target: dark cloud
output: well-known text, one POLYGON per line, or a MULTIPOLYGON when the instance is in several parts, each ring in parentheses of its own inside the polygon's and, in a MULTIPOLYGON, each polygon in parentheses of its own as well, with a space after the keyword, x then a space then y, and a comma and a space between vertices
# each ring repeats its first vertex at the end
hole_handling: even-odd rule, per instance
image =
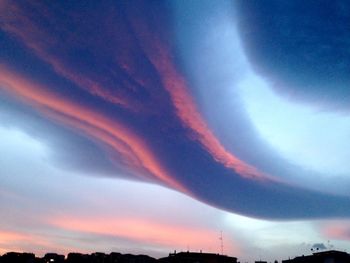
MULTIPOLYGON (((221 140, 227 149, 239 158, 248 162, 266 173, 292 181, 296 176, 303 179, 301 184, 305 185, 305 178, 319 178, 320 182, 323 175, 298 166, 292 163, 275 151, 258 133, 245 109, 238 92, 238 84, 249 69, 244 60, 244 54, 240 54, 240 42, 236 34, 236 22, 232 14, 232 5, 228 2, 224 2, 220 5, 215 5, 211 1, 191 2, 174 2, 177 40, 177 55, 184 71, 189 80, 189 87, 200 110, 214 134, 221 140), (209 16, 213 19, 205 19, 209 16)), ((325 189, 329 188, 329 184, 327 180, 325 189)), ((297 183, 298 179, 293 181, 297 183)))
POLYGON ((275 84, 275 88, 283 95, 305 101, 312 101, 317 104, 326 105, 333 108, 348 108, 350 95, 348 87, 350 83, 350 64, 348 60, 350 53, 349 48, 350 26, 348 22, 350 18, 350 4, 343 1, 293 1, 286 3, 279 1, 260 1, 250 0, 248 1, 238 1, 239 27, 241 36, 244 40, 245 49, 256 71, 268 78, 275 84))
POLYGON ((54 165, 64 169, 81 172, 87 175, 92 175, 97 173, 101 175, 110 176, 116 176, 125 177, 126 175, 121 172, 114 160, 110 159, 104 150, 99 147, 92 141, 86 137, 75 133, 70 129, 56 123, 51 120, 46 118, 42 115, 26 105, 20 104, 7 94, 0 92, 0 114, 1 126, 7 128, 14 128, 24 132, 30 136, 44 143, 49 150, 47 158, 47 161, 54 165))

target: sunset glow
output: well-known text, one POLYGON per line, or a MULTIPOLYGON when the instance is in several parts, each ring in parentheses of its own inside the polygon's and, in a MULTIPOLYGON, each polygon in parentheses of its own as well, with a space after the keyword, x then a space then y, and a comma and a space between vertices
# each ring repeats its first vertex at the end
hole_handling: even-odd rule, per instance
POLYGON ((149 255, 156 258, 164 257, 177 250, 229 255, 241 262, 253 262, 259 259, 273 262, 308 254, 315 248, 345 251, 350 246, 350 224, 349 135, 350 129, 349 100, 350 70, 348 41, 349 37, 350 5, 342 1, 313 4, 299 0, 286 3, 275 0, 267 2, 251 0, 156 1, 144 0, 117 1, 27 2, 0 0, 0 255, 10 251, 31 252, 40 255, 50 252, 66 254, 70 252, 92 253, 98 251, 149 255))

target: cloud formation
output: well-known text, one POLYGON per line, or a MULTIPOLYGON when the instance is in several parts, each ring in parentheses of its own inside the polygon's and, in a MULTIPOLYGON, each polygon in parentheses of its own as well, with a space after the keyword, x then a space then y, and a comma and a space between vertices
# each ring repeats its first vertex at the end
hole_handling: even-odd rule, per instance
MULTIPOLYGON (((0 89, 4 101, 15 101, 14 106, 22 104, 31 109, 37 118, 54 123, 73 135, 69 138, 82 137, 100 151, 90 155, 92 159, 101 152, 114 166, 116 178, 121 173, 130 178, 157 183, 177 190, 216 207, 233 212, 255 217, 278 219, 350 217, 350 196, 346 194, 331 194, 311 189, 305 181, 293 182, 286 174, 297 173, 307 175, 308 171, 297 169, 286 161, 270 148, 263 148, 264 141, 253 129, 250 121, 243 108, 232 114, 234 118, 229 122, 231 111, 220 117, 230 126, 235 126, 239 134, 227 132, 218 133, 212 121, 206 120, 207 114, 210 110, 199 95, 201 88, 182 59, 184 55, 178 47, 175 26, 177 17, 170 4, 164 3, 160 5, 138 2, 137 8, 131 3, 83 3, 68 4, 56 3, 52 6, 39 3, 21 5, 15 2, 4 1, 1 6, 1 49, 8 51, 0 56, 0 89), (255 149, 256 144, 264 149, 255 149)), ((235 50, 245 77, 251 73, 248 62, 237 45, 235 50)), ((204 68, 199 72, 215 87, 218 72, 204 68)), ((208 10, 194 17, 193 21, 200 21, 209 9, 208 3, 198 7, 208 10)), ((20 120, 12 119, 11 125, 20 126, 20 120)), ((56 136, 44 133, 39 136, 51 138, 56 136)), ((243 107, 243 104, 235 103, 235 107, 243 107)), ((227 30, 236 27, 233 22, 227 30)), ((232 82, 239 79, 238 73, 232 82)), ((237 82, 231 88, 238 88, 237 82)))
POLYGON ((149 151, 146 145, 129 130, 116 122, 114 122, 97 113, 93 112, 86 108, 76 105, 68 100, 65 100, 54 95, 35 84, 27 81, 15 75, 3 68, 0 68, 0 81, 5 88, 9 91, 39 110, 49 117, 53 118, 58 121, 82 131, 90 136, 107 145, 119 154, 121 159, 130 167, 134 167, 135 170, 144 169, 148 171, 138 172, 142 175, 147 173, 151 174, 168 185, 180 190, 185 191, 182 187, 173 181, 160 166, 149 151))
POLYGON ((335 110, 348 111, 349 90, 346 88, 350 82, 349 76, 350 64, 346 58, 350 55, 347 42, 349 35, 349 27, 346 21, 350 19, 349 15, 350 5, 341 1, 331 1, 325 0, 320 2, 316 5, 312 2, 295 1, 285 4, 278 1, 270 1, 268 5, 262 2, 250 1, 237 1, 235 6, 238 11, 238 22, 240 35, 243 39, 246 52, 255 69, 260 74, 269 78, 273 84, 273 88, 282 96, 323 108, 335 110))

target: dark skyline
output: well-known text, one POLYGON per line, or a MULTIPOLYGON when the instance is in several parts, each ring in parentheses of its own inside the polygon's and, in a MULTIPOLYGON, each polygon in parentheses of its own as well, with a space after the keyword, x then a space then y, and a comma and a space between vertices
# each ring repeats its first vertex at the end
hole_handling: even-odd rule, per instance
MULTIPOLYGON (((174 253, 169 253, 169 255, 158 259, 145 255, 124 254, 117 252, 106 253, 96 252, 89 254, 84 254, 76 252, 71 252, 66 255, 63 255, 55 253, 47 253, 41 257, 37 257, 34 253, 22 252, 24 253, 14 252, 8 252, 1 256, 0 257, 0 263, 31 263, 52 262, 61 263, 65 262, 78 263, 114 263, 118 262, 123 263, 154 263, 158 262, 165 263, 234 263, 240 262, 235 256, 202 252, 203 251, 195 252, 190 251, 182 252, 178 252, 174 251, 174 253)), ((311 255, 303 255, 292 258, 282 260, 282 263, 322 263, 326 262, 345 263, 350 261, 350 255, 344 251, 330 250, 322 251, 317 248, 311 255)), ((253 261, 256 263, 268 263, 265 261, 261 259, 253 261)), ((278 261, 274 259, 274 263, 278 263, 278 261)))

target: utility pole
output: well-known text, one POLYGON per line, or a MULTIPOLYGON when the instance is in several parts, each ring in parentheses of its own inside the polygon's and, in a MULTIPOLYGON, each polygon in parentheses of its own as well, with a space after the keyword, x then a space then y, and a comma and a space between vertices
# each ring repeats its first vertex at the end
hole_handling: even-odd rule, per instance
POLYGON ((221 255, 223 255, 224 249, 223 240, 222 231, 220 231, 220 238, 219 236, 220 241, 221 253, 221 255))

